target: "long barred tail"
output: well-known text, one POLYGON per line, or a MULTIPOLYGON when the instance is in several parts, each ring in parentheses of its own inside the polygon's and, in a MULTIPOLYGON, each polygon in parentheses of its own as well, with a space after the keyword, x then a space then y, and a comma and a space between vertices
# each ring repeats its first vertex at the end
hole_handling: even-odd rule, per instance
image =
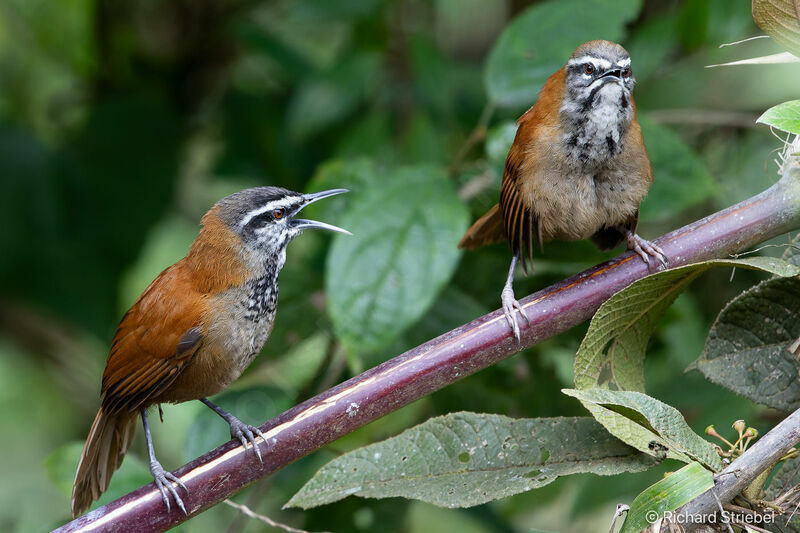
POLYGON ((115 413, 107 416, 102 407, 98 412, 90 431, 79 461, 73 488, 71 503, 71 509, 73 517, 77 517, 88 509, 93 501, 98 499, 103 492, 108 488, 112 474, 119 467, 135 433, 136 421, 136 413, 115 413))

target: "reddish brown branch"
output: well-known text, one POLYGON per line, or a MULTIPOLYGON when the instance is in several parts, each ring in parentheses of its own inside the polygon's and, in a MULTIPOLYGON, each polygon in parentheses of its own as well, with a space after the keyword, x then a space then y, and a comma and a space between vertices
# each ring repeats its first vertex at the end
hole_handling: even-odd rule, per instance
MULTIPOLYGON (((256 481, 371 421, 588 319, 607 298, 648 273, 645 264, 634 255, 627 253, 524 298, 522 302, 531 321, 531 326, 523 328, 521 345, 515 341, 501 313, 496 311, 434 339, 341 384, 291 409, 261 426, 269 444, 262 444, 263 465, 236 442, 229 442, 175 471, 190 490, 185 502, 189 513, 188 518, 175 508, 167 514, 157 490, 150 484, 68 523, 57 531, 162 531, 196 515, 256 481)), ((673 266, 714 258, 722 258, 800 226, 800 198, 797 181, 786 178, 760 195, 663 236, 657 242, 665 251, 673 266)))

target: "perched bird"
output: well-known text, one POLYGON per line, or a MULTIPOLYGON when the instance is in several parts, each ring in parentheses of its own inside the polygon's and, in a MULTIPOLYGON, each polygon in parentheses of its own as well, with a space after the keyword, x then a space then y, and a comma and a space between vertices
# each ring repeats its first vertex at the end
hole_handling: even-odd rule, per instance
POLYGON ((348 191, 337 189, 309 194, 302 194, 275 187, 258 187, 237 192, 218 201, 202 218, 202 228, 185 257, 162 272, 147 288, 123 317, 113 340, 102 379, 102 401, 79 460, 72 495, 71 508, 73 516, 81 514, 107 489, 113 472, 119 467, 134 435, 137 416, 141 414, 149 458, 150 471, 169 512, 168 490, 181 510, 186 513, 185 506, 172 482, 186 490, 180 479, 165 471, 155 457, 146 409, 150 406, 198 399, 228 422, 232 436, 246 448, 249 440, 259 460, 262 456, 256 443, 256 435, 263 436, 257 428, 243 423, 207 399, 223 390, 243 372, 259 352, 272 331, 278 298, 278 275, 285 262, 287 245, 306 228, 317 228, 349 234, 346 230, 325 223, 295 218, 300 210, 315 201, 348 191))
POLYGON ((580 45, 561 69, 548 78, 535 104, 519 118, 516 136, 506 160, 499 203, 473 224, 459 243, 459 247, 473 249, 506 238, 514 255, 501 297, 505 317, 516 338, 521 339, 515 310, 530 321, 514 295, 512 284, 514 269, 526 248, 528 262, 532 259, 534 239, 541 245, 548 240, 577 240, 589 238, 603 251, 613 248, 623 241, 649 265, 652 257, 666 267, 667 258, 659 247, 636 235, 640 204, 653 180, 652 167, 644 144, 632 94, 634 81, 629 53, 619 44, 603 40, 595 40, 580 45))

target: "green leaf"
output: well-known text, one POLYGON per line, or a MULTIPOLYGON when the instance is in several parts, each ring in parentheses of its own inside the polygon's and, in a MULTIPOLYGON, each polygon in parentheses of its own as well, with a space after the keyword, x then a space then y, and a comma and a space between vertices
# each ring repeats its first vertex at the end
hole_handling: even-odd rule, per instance
POLYGON ((532 104, 547 78, 562 67, 579 44, 595 39, 621 40, 625 33, 625 24, 635 18, 641 7, 641 0, 550 0, 535 5, 525 10, 506 27, 491 50, 486 65, 484 79, 489 99, 494 104, 511 107, 520 107, 532 104))
POLYGON ((634 499, 620 533, 636 533, 648 527, 668 511, 672 511, 687 503, 714 486, 713 474, 697 462, 692 462, 647 488, 634 499))
POLYGON ((800 100, 792 100, 775 106, 767 110, 757 119, 757 123, 762 123, 790 133, 800 134, 800 100))
POLYGON ((589 418, 513 419, 499 415, 461 412, 431 419, 392 438, 346 454, 326 464, 285 506, 308 508, 334 502, 353 494, 364 497, 383 498, 400 496, 420 500, 444 507, 469 507, 543 486, 564 475, 589 472, 601 475, 613 475, 621 472, 646 470, 656 462, 622 443, 589 418))
POLYGON ((739 295, 726 306, 718 316, 709 333, 703 352, 694 365, 707 379, 751 400, 784 411, 792 411, 800 407, 800 360, 786 348, 800 335, 800 280, 794 277, 769 279, 739 295))
POLYGON ((641 451, 657 457, 667 457, 688 463, 698 461, 713 471, 720 471, 724 465, 711 445, 691 430, 678 410, 651 397, 635 391, 613 391, 602 389, 579 390, 565 389, 563 393, 577 398, 608 431, 627 444, 641 451))
POLYGON ((716 190, 715 183, 702 161, 688 145, 671 129, 650 120, 643 114, 639 114, 639 120, 647 149, 653 166, 654 180, 652 187, 641 208, 641 219, 645 221, 652 220, 661 220, 672 217, 686 209, 702 202, 714 194, 716 190))
POLYGON ((443 171, 437 167, 419 166, 400 168, 384 172, 381 181, 354 196, 346 212, 337 223, 351 231, 354 236, 335 239, 328 258, 326 273, 327 305, 337 336, 352 353, 374 352, 385 347, 409 326, 419 319, 435 300, 437 295, 450 278, 459 258, 457 243, 467 226, 469 214, 443 171))
POLYGON ((795 0, 752 0, 752 7, 753 19, 760 28, 792 54, 800 57, 800 8, 795 0))
POLYGON ((656 273, 636 281, 607 300, 595 314, 575 358, 575 386, 580 389, 595 388, 610 388, 620 390, 644 390, 644 361, 647 344, 656 324, 665 311, 692 280, 713 267, 736 267, 762 271, 779 276, 791 276, 800 274, 800 268, 780 259, 765 257, 754 257, 745 259, 713 260, 684 266, 656 273))

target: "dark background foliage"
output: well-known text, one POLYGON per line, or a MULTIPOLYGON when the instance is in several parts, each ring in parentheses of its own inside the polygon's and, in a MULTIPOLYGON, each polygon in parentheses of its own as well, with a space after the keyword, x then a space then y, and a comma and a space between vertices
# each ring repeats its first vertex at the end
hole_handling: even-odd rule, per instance
MULTIPOLYGON (((648 239, 762 190, 777 179, 770 153, 780 143, 754 121, 765 108, 796 96, 800 73, 794 65, 704 69, 704 65, 781 51, 765 40, 719 50, 718 45, 758 34, 748 3, 725 0, 568 0, 541 2, 514 0, 134 0, 3 0, 0 4, 0 411, 3 475, 0 484, 0 530, 42 531, 68 519, 68 496, 76 459, 98 404, 99 375, 118 320, 151 279, 186 252, 202 214, 221 196, 248 186, 274 184, 301 191, 346 185, 354 189, 350 199, 319 206, 313 216, 351 228, 354 238, 307 234, 293 244, 282 276, 278 324, 260 359, 221 401, 250 423, 261 421, 355 373, 496 307, 510 254, 503 245, 463 254, 454 251, 461 230, 495 201, 514 119, 532 103, 541 84, 584 39, 618 39, 632 53, 640 118, 657 180, 644 205, 640 232, 648 239), (373 295, 367 310, 356 305, 363 294, 373 295)), ((239 495, 236 499, 279 520, 311 530, 424 532, 445 528, 479 532, 521 530, 604 531, 616 503, 628 500, 659 477, 664 469, 612 477, 572 476, 537 490, 467 510, 450 510, 398 499, 377 501, 352 498, 308 512, 279 509, 319 466, 339 453, 394 434, 433 415, 465 410, 529 417, 585 414, 578 403, 558 392, 572 383, 572 360, 585 326, 533 348, 374 423, 239 495)), ((684 370, 699 354, 711 323, 723 304, 760 277, 750 273, 713 272, 703 277, 669 310, 652 342, 646 375, 649 394, 680 409, 696 432, 712 422, 720 428, 741 417, 763 432, 777 416, 684 370)), ((196 405, 166 406, 164 424, 155 424, 156 449, 164 465, 171 469, 228 439, 225 425, 196 405)), ((517 294, 526 294, 608 257, 587 243, 552 243, 530 277, 517 280, 517 294)), ((186 531, 260 531, 263 525, 221 505, 180 527, 186 531)), ((103 502, 149 481, 139 439, 103 502)))

